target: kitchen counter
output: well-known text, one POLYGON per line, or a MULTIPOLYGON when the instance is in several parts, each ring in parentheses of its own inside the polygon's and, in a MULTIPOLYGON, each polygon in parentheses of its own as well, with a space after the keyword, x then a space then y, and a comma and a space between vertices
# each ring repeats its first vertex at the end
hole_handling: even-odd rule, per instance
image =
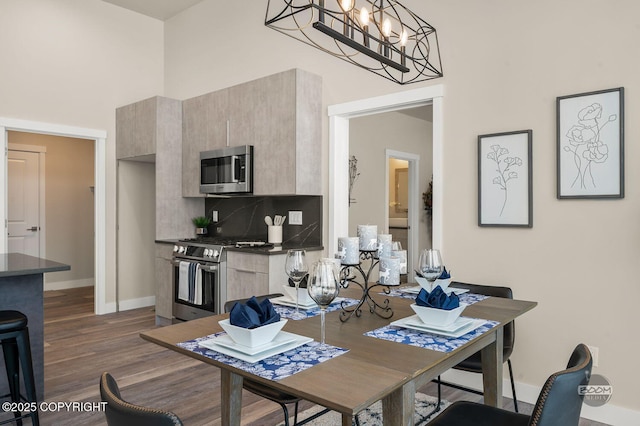
POLYGON ((256 254, 267 255, 274 255, 285 254, 290 249, 303 249, 307 251, 320 251, 325 248, 321 245, 309 245, 289 244, 285 244, 268 247, 232 247, 224 248, 228 251, 232 251, 256 254))
MULTIPOLYGON (((44 282, 43 273, 69 270, 71 266, 49 260, 17 253, 0 254, 0 300, 0 310, 18 310, 27 316, 31 348, 32 361, 33 365, 38 401, 44 401, 44 338, 43 334, 44 324, 43 301, 44 282)), ((6 381, 0 381, 0 394, 5 394, 9 392, 6 381)), ((0 371, 4 371, 4 358, 0 356, 0 371)))

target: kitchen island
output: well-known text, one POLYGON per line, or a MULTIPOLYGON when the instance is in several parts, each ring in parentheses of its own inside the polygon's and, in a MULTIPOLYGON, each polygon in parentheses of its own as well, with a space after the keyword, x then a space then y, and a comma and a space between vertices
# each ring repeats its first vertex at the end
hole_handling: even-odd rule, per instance
MULTIPOLYGON (((44 338, 43 333, 44 327, 43 304, 43 273, 69 270, 71 266, 45 259, 17 253, 0 254, 0 310, 18 310, 27 316, 33 366, 38 400, 44 401, 44 338)), ((9 392, 7 382, 3 378, 0 382, 0 396, 9 392)), ((4 358, 0 356, 0 371, 5 372, 4 358)))

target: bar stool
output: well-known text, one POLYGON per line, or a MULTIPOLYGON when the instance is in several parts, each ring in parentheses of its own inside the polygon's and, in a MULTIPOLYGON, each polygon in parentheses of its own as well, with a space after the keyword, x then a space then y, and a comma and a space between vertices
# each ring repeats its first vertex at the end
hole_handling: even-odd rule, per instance
POLYGON ((23 313, 11 310, 1 310, 0 315, 0 342, 2 346, 10 393, 0 398, 11 397, 11 401, 15 403, 23 402, 36 403, 36 409, 24 415, 20 412, 14 412, 14 418, 0 422, 2 424, 14 422, 21 426, 23 418, 30 417, 33 425, 39 425, 35 382, 32 364, 29 335, 27 326, 28 320, 23 313), (20 364, 22 364, 23 378, 25 386, 26 398, 20 394, 20 364))

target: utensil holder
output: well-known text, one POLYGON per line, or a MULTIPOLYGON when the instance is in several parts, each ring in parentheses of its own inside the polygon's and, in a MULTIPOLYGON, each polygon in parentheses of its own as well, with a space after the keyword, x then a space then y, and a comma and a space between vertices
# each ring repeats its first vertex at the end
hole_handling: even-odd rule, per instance
POLYGON ((270 225, 272 226, 268 226, 268 243, 277 244, 281 244, 282 242, 282 226, 270 225))

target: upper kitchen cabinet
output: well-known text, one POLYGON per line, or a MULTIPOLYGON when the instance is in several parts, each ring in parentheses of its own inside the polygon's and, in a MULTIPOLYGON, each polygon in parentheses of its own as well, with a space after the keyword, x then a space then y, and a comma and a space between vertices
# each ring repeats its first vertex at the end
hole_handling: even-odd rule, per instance
POLYGON ((156 153, 156 128, 159 97, 154 97, 115 109, 116 110, 116 155, 118 159, 142 158, 152 156, 156 153))
POLYGON ((322 108, 322 82, 320 77, 298 69, 294 69, 187 100, 183 102, 183 196, 202 197, 199 191, 199 153, 203 151, 229 146, 254 145, 254 166, 253 195, 320 195, 322 190, 320 178, 321 170, 321 138, 322 108))

